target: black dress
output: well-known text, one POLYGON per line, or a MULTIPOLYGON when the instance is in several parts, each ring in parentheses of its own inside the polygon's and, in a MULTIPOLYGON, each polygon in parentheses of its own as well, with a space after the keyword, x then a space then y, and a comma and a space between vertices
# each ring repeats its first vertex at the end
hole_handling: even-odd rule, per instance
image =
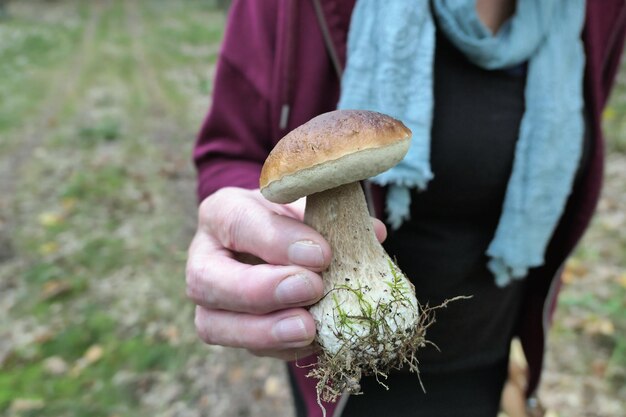
MULTIPOLYGON (((435 53, 434 107, 431 146, 431 166, 435 176, 425 192, 413 192, 410 220, 395 232, 390 231, 384 246, 416 288, 416 295, 421 304, 433 306, 459 295, 471 296, 471 299, 456 301, 436 312, 436 321, 427 331, 427 339, 439 348, 430 345, 418 351, 420 374, 426 393, 422 391, 417 375, 400 371, 391 374, 385 383, 390 387, 389 392, 372 377, 363 378, 361 385, 364 395, 350 397, 340 417, 390 416, 449 417, 495 417, 498 412, 502 387, 507 376, 509 347, 519 316, 525 283, 518 280, 503 288, 496 287, 492 273, 487 268, 486 250, 495 233, 512 167, 521 119, 525 108, 524 92, 526 80, 525 66, 495 71, 482 69, 474 65, 438 31, 435 53)), ((299 416, 306 416, 299 405, 297 392, 295 398, 299 416)))
POLYGON ((439 347, 427 346, 418 352, 422 381, 426 390, 424 395, 416 375, 402 372, 393 373, 386 382, 390 389, 386 390, 371 376, 360 381, 364 395, 350 397, 341 417, 390 416, 450 417, 461 416, 493 417, 497 415, 502 386, 506 377, 509 345, 518 314, 524 288, 523 280, 501 289, 495 285, 493 276, 487 269, 486 249, 494 235, 511 171, 520 122, 524 111, 525 68, 503 71, 486 71, 472 64, 438 31, 435 53, 434 106, 431 146, 431 166, 435 176, 425 192, 413 192, 410 220, 395 232, 390 231, 384 246, 416 288, 417 297, 421 304, 437 305, 447 299, 460 295, 473 296, 468 300, 457 301, 436 312, 436 322, 427 330, 427 339, 439 347))

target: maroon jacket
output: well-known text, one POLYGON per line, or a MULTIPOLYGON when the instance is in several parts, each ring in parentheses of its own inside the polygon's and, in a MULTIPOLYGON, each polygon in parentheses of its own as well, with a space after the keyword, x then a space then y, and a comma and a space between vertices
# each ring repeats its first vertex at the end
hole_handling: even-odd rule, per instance
MULTIPOLYGON (((336 108, 339 94, 339 75, 346 59, 346 42, 350 17, 355 0, 235 0, 230 11, 227 29, 216 73, 213 103, 200 132, 193 156, 199 173, 198 198, 203 199, 221 187, 234 186, 252 189, 258 187, 259 174, 265 158, 276 142, 289 131, 319 114, 336 108)), ((588 225, 599 196, 603 172, 604 146, 600 124, 602 110, 605 105, 617 70, 626 32, 626 3, 622 0, 587 0, 587 16, 584 37, 587 60, 585 83, 585 95, 594 139, 588 168, 571 195, 565 212, 546 253, 545 265, 530 272, 524 304, 523 320, 518 330, 530 367, 529 396, 534 392, 538 384, 543 358, 545 335, 560 283, 558 276, 561 267, 588 225)))

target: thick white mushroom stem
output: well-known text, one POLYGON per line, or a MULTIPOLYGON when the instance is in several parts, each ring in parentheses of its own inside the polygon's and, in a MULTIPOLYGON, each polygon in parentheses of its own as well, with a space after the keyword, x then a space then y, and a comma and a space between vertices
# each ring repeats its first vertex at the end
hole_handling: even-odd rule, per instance
POLYGON ((358 181, 308 196, 305 214, 305 222, 320 232, 329 243, 333 252, 331 265, 323 274, 325 296, 310 309, 317 326, 317 341, 322 349, 318 365, 310 374, 318 379, 318 397, 325 401, 334 401, 345 389, 354 394, 360 392, 359 381, 362 375, 374 374, 379 378, 391 369, 407 365, 417 372, 414 351, 424 343, 424 328, 413 286, 397 267, 377 240, 361 187, 358 181))

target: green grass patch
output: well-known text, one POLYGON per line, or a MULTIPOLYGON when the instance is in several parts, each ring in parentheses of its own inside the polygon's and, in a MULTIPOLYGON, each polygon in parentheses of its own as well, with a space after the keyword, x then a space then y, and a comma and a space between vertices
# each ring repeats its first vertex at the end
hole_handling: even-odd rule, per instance
POLYGON ((66 198, 73 198, 83 203, 102 204, 109 200, 113 205, 121 200, 120 192, 124 185, 128 179, 128 170, 122 166, 108 165, 90 171, 82 170, 74 172, 62 189, 61 197, 66 198))
POLYGON ((603 117, 603 123, 609 152, 626 153, 626 72, 622 71, 619 75, 611 96, 611 99, 604 112, 603 117))
POLYGON ((121 238, 111 235, 91 236, 76 250, 69 254, 57 257, 52 260, 43 260, 35 262, 24 271, 24 279, 28 282, 37 286, 41 286, 51 281, 68 280, 74 283, 77 289, 81 289, 84 275, 88 274, 95 277, 109 274, 129 264, 131 255, 125 241, 121 238))
POLYGON ((194 90, 191 94, 207 94, 211 87, 212 82, 208 78, 209 67, 217 60, 218 46, 223 33, 225 22, 224 14, 213 7, 194 1, 172 4, 159 1, 142 3, 142 16, 145 23, 144 34, 141 40, 146 50, 148 59, 155 71, 159 84, 170 100, 179 106, 184 106, 189 99, 190 89, 194 90))
POLYGON ((103 142, 111 142, 119 139, 122 135, 122 128, 121 123, 118 119, 111 117, 106 117, 101 120, 91 125, 79 127, 78 136, 81 140, 81 142, 87 145, 94 145, 103 142))
MULTIPOLYGON (((54 73, 50 70, 65 62, 74 54, 80 41, 82 26, 61 25, 49 23, 41 19, 35 19, 26 16, 12 15, 11 19, 4 21, 0 25, 0 134, 4 134, 22 125, 27 117, 31 116, 50 87, 55 87, 49 83, 49 77, 54 73)), ((67 5, 69 14, 74 10, 71 5, 67 5)))
POLYGON ((185 360, 185 350, 159 341, 153 341, 142 335, 126 339, 116 330, 117 324, 103 311, 86 311, 83 319, 60 332, 51 340, 39 345, 36 354, 26 358, 16 357, 6 365, 0 375, 0 410, 6 410, 14 398, 34 398, 43 400, 44 408, 39 415, 55 415, 59 414, 76 416, 99 415, 108 415, 116 409, 137 406, 141 380, 138 374, 171 370, 181 367, 185 360), (61 357, 68 366, 67 371, 54 376, 44 366, 45 358, 61 357), (85 353, 95 346, 101 349, 101 355, 91 363, 85 364, 85 353), (119 371, 131 376, 127 382, 116 380, 119 371))
POLYGON ((77 269, 86 271, 92 276, 96 277, 110 273, 129 263, 129 252, 124 241, 120 238, 112 237, 97 237, 88 241, 81 250, 76 252, 66 260, 69 265, 73 265, 77 269))
MULTIPOLYGON (((211 82, 206 63, 215 59, 224 19, 202 0, 137 2, 142 32, 136 39, 128 2, 114 0, 110 2, 40 2, 41 9, 29 13, 50 18, 49 8, 70 8, 75 25, 67 25, 60 15, 53 24, 16 16, 9 23, 23 40, 0 52, 0 74, 10 74, 10 78, 0 76, 0 152, 15 150, 21 136, 33 130, 36 152, 23 163, 11 201, 15 208, 16 225, 12 243, 21 262, 14 267, 19 277, 13 306, 9 308, 8 323, 23 323, 25 336, 46 333, 25 345, 9 339, 10 356, 0 364, 0 415, 4 415, 15 399, 40 399, 43 408, 18 414, 42 416, 143 416, 152 411, 142 408, 141 398, 161 374, 178 379, 191 353, 203 346, 187 343, 193 326, 191 318, 180 339, 169 338, 160 327, 192 316, 179 280, 171 279, 184 269, 184 250, 178 240, 183 216, 170 202, 172 198, 187 198, 173 191, 174 187, 170 166, 179 163, 153 138, 162 124, 176 134, 161 140, 192 141, 190 132, 198 128, 185 123, 191 101, 197 98, 188 86, 207 95, 211 82), (68 367, 60 373, 50 371, 49 358, 60 358, 68 367), (81 368, 87 354, 94 346, 102 350, 100 356, 81 368), (156 84, 161 90, 160 112, 154 111, 156 84), (138 317, 126 317, 129 308, 136 308, 138 317), (87 22, 95 22, 94 32, 86 32, 87 22), (146 79, 146 63, 155 80, 146 79), (180 69, 184 73, 183 82, 174 73, 180 69), (4 143, 5 133, 11 131, 10 143, 4 143), (57 90, 64 95, 51 98, 57 90), (74 79, 64 86, 70 74, 74 79), (43 120, 49 113, 53 120, 43 120)), ((6 40, 0 28, 0 46, 6 40)))
POLYGON ((45 262, 37 262, 26 270, 24 274, 24 278, 27 282, 40 285, 51 281, 61 279, 66 277, 65 271, 57 265, 45 262))
POLYGON ((606 290, 607 297, 601 299, 597 295, 585 293, 581 294, 571 294, 566 292, 559 297, 559 307, 565 310, 565 315, 580 316, 591 322, 600 322, 604 324, 604 331, 592 331, 592 339, 595 346, 608 351, 608 362, 607 377, 616 389, 621 387, 626 380, 626 302, 626 288, 616 283, 610 283, 610 288, 606 290))
POLYGON ((90 346, 97 345, 110 345, 118 340, 115 334, 116 323, 103 311, 90 311, 89 309, 83 312, 84 319, 60 332, 55 338, 45 343, 40 346, 40 358, 44 358, 52 356, 59 356, 68 361, 76 361, 83 355, 90 346))

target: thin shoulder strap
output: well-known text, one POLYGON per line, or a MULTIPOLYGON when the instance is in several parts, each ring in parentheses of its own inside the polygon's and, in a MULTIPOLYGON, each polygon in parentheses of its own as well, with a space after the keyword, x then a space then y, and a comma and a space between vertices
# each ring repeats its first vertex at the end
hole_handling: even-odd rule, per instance
POLYGON ((331 36, 327 21, 326 21, 320 0, 311 0, 313 4, 315 10, 325 44, 330 57, 332 63, 339 80, 341 80, 343 72, 343 68, 341 63, 336 49, 331 36))

